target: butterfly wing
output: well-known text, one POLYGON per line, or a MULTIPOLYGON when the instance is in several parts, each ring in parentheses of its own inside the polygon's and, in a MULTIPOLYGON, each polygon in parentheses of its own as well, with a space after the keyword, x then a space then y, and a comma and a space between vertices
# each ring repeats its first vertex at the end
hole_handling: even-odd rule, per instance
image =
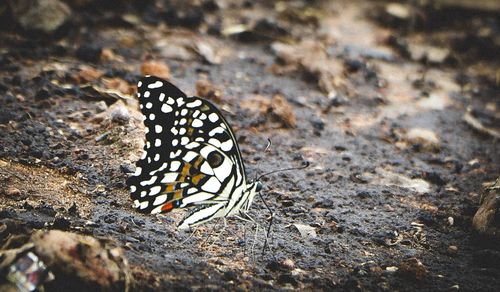
POLYGON ((205 222, 214 216, 218 217, 227 214, 226 209, 233 208, 240 199, 233 196, 242 196, 246 183, 245 171, 238 146, 231 128, 216 107, 206 100, 196 97, 189 97, 170 83, 157 77, 149 76, 138 82, 138 94, 141 110, 145 117, 146 139, 143 156, 136 164, 136 171, 127 181, 136 208, 142 213, 153 213, 168 212, 174 209, 204 204, 188 216, 190 222, 205 222))

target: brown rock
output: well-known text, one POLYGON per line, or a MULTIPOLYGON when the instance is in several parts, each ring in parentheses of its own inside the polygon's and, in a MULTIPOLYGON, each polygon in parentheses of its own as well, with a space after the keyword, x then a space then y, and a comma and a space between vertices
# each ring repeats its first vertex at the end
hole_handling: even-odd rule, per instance
POLYGON ((104 81, 106 88, 116 90, 123 93, 129 94, 133 94, 135 91, 135 86, 131 86, 128 82, 120 78, 116 77, 117 78, 113 78, 104 80, 104 81))
POLYGON ((417 280, 423 280, 426 276, 428 271, 421 261, 416 258, 409 258, 411 259, 404 260, 399 266, 399 267, 398 271, 402 274, 409 277, 413 278, 417 280))
POLYGON ((217 102, 221 102, 221 97, 222 95, 220 90, 216 87, 209 81, 205 79, 201 79, 196 82, 196 91, 198 96, 201 97, 213 100, 217 102))
POLYGON ((165 79, 170 79, 171 75, 169 67, 164 63, 163 62, 153 61, 147 61, 142 64, 141 71, 142 75, 152 75, 165 79))
POLYGON ((35 247, 35 252, 55 275, 54 285, 69 288, 102 291, 127 291, 130 280, 130 272, 127 261, 121 249, 112 247, 106 243, 89 236, 84 236, 68 232, 54 230, 50 231, 38 231, 32 237, 32 241, 35 247), (65 283, 71 278, 71 284, 65 283))
POLYGON ((274 95, 271 101, 271 110, 274 115, 281 121, 282 121, 285 126, 293 128, 296 126, 296 118, 292 107, 285 98, 281 95, 277 94, 278 95, 274 95))
POLYGON ((103 73, 100 71, 90 67, 86 67, 79 71, 77 75, 75 76, 74 77, 75 81, 79 83, 80 84, 91 82, 101 77, 102 77, 103 73))
POLYGON ((407 131, 404 138, 411 144, 417 144, 422 145, 423 150, 431 151, 435 151, 439 150, 440 146, 440 141, 436 133, 429 129, 420 128, 416 127, 417 128, 412 128, 407 131))
POLYGON ((496 182, 487 190, 487 194, 484 198, 481 205, 475 215, 473 219, 473 228, 478 232, 482 234, 498 238, 500 238, 500 222, 499 218, 500 210, 500 178, 497 178, 496 182))
POLYGON ((303 39, 300 43, 292 45, 279 42, 273 43, 271 47, 279 62, 284 65, 283 72, 274 66, 271 70, 278 73, 286 73, 296 71, 303 71, 304 75, 312 77, 317 83, 319 88, 329 96, 333 96, 337 88, 341 87, 345 83, 343 75, 343 65, 337 59, 329 57, 325 46, 319 42, 309 39, 303 39))
POLYGON ((265 115, 268 111, 270 107, 270 102, 269 98, 266 97, 261 95, 255 95, 241 101, 240 103, 240 107, 245 110, 262 115, 265 115))

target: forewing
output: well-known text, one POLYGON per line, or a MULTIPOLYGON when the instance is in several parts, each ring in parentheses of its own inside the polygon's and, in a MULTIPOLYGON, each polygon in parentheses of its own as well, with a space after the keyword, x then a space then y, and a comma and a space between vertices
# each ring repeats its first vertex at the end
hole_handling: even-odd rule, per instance
POLYGON ((209 101, 196 97, 188 97, 181 91, 167 81, 152 76, 143 78, 138 84, 138 94, 141 110, 145 117, 144 123, 146 127, 146 141, 142 157, 136 164, 136 171, 127 181, 135 205, 138 210, 145 213, 168 212, 175 208, 180 208, 198 204, 218 204, 228 200, 235 184, 241 184, 245 174, 239 150, 230 127, 217 109, 209 101))

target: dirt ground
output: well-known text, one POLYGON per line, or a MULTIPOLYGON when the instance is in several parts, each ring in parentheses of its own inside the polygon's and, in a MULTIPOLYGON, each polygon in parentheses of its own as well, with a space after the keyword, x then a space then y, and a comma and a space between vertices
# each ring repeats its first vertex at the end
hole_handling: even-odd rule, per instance
POLYGON ((440 10, 418 7, 389 10, 386 2, 358 1, 196 1, 196 5, 172 1, 121 2, 116 6, 76 0, 70 21, 51 34, 37 33, 3 20, 0 36, 0 221, 17 227, 0 230, 1 245, 11 237, 41 229, 59 229, 108 239, 124 250, 132 271, 131 290, 276 290, 431 291, 441 290, 500 291, 500 246, 498 240, 478 236, 472 230, 471 221, 485 187, 500 175, 498 138, 499 74, 499 17, 496 13, 445 7, 440 10), (276 174, 264 178, 263 197, 276 213, 269 236, 269 249, 262 253, 270 213, 257 197, 250 212, 261 228, 230 217, 224 230, 219 219, 201 226, 193 234, 175 229, 184 211, 157 216, 140 214, 133 209, 125 182, 142 150, 144 134, 141 114, 134 96, 136 80, 147 73, 161 75, 190 95, 199 94, 214 101, 234 128, 250 179, 267 171, 301 165, 305 161, 311 162, 309 168, 276 174), (476 117, 490 132, 464 122, 466 112, 476 117), (264 152, 269 137, 273 142, 269 150, 264 152))

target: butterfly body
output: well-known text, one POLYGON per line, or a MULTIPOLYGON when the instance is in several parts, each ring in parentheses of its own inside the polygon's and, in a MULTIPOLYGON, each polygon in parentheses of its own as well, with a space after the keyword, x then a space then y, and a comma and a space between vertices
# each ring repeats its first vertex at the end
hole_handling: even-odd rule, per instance
POLYGON ((215 106, 208 101, 198 97, 189 97, 169 82, 153 76, 148 76, 141 79, 138 84, 138 95, 140 107, 145 119, 146 141, 143 154, 136 164, 136 171, 127 181, 135 207, 140 212, 153 214, 171 211, 180 208, 195 206, 194 210, 186 216, 180 224, 179 228, 192 227, 218 217, 227 217, 248 211, 255 195, 263 185, 258 181, 252 183, 248 181, 238 145, 230 126, 215 106))

